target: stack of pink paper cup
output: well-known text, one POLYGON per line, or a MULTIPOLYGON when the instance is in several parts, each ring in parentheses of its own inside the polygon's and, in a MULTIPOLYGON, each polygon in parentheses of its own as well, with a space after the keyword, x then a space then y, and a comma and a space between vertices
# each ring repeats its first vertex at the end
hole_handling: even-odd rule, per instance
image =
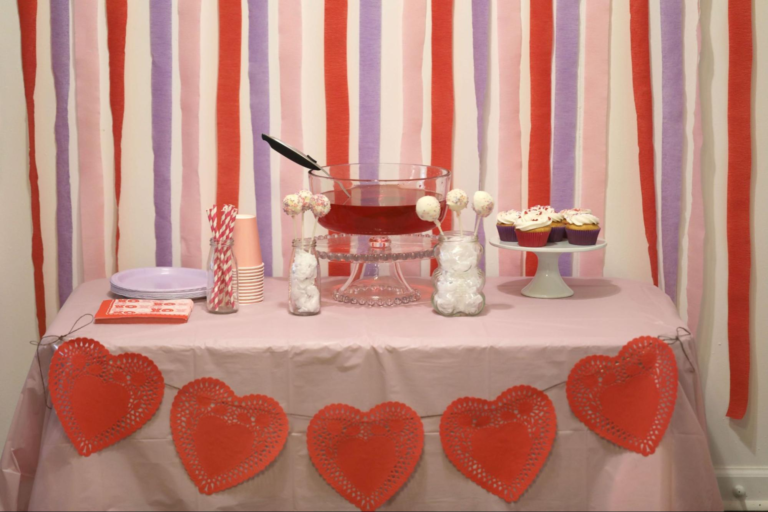
POLYGON ((238 265, 238 298, 240 304, 253 304, 263 301, 264 283, 264 266, 260 246, 256 215, 237 214, 235 222, 234 231, 234 252, 238 265))

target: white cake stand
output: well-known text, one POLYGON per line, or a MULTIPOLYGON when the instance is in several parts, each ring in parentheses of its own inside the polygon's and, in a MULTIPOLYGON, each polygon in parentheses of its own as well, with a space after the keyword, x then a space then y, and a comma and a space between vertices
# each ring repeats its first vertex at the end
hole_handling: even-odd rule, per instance
POLYGON ((560 255, 567 253, 586 252, 598 250, 605 248, 607 244, 604 240, 598 240, 596 244, 591 246, 573 245, 566 241, 550 243, 543 247, 533 248, 519 246, 517 242, 508 242, 500 241, 498 237, 490 238, 490 244, 501 249, 529 252, 536 254, 538 261, 537 271, 531 282, 522 290, 523 295, 534 298, 552 299, 570 297, 575 293, 564 281, 560 273, 558 262, 560 255))

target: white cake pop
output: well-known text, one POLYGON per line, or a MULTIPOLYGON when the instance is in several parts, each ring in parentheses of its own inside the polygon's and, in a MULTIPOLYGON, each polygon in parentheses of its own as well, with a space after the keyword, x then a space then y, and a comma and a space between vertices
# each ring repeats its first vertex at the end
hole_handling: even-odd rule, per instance
POLYGON ((435 223, 442 234, 443 234, 441 227, 438 220, 441 212, 441 206, 439 201, 433 196, 423 196, 416 202, 416 210, 418 217, 422 220, 435 223))
POLYGON ((282 208, 284 213, 292 218, 293 228, 293 235, 294 239, 297 238, 296 229, 296 224, 295 220, 298 215, 302 213, 303 204, 301 200, 297 194, 290 194, 285 196, 283 200, 283 204, 282 208))
POLYGON ((300 220, 300 236, 303 240, 304 226, 304 213, 311 209, 311 204, 312 194, 309 190, 303 189, 296 194, 301 202, 302 210, 300 220))
POLYGON ((307 211, 311 209, 312 193, 308 190, 305 189, 300 191, 296 194, 302 202, 302 210, 307 211))
POLYGON ((312 236, 314 239, 319 218, 323 217, 329 213, 331 208, 330 200, 324 194, 316 194, 310 199, 311 209, 315 217, 315 222, 313 228, 312 236))
POLYGON ((473 209, 477 215, 474 233, 476 236, 482 218, 488 217, 491 213, 494 207, 494 201, 491 195, 484 191, 476 191, 473 197, 473 209))
POLYGON ((468 198, 467 193, 460 189, 452 189, 446 196, 446 202, 449 208, 453 211, 458 213, 462 210, 466 208, 468 204, 468 198))
POLYGON ((330 199, 329 201, 328 197, 322 194, 317 194, 312 196, 310 204, 311 209, 316 218, 322 217, 328 214, 331 208, 330 199))
POLYGON ((461 211, 467 207, 469 201, 466 192, 460 189, 452 189, 446 196, 446 203, 451 210, 456 213, 459 225, 459 232, 463 234, 463 226, 461 214, 461 211))
POLYGON ((473 209, 475 213, 482 217, 486 217, 490 215, 494 207, 494 201, 491 195, 484 191, 476 191, 473 197, 473 209))
POLYGON ((284 197, 283 202, 283 212, 289 216, 294 217, 301 213, 303 209, 303 204, 300 198, 297 194, 289 194, 284 197))

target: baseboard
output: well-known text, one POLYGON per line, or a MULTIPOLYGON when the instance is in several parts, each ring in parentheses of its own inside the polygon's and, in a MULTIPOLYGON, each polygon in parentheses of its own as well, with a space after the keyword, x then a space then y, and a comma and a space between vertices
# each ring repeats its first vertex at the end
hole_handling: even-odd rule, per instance
POLYGON ((768 510, 768 467, 728 467, 716 469, 717 480, 726 511, 755 510, 768 510))

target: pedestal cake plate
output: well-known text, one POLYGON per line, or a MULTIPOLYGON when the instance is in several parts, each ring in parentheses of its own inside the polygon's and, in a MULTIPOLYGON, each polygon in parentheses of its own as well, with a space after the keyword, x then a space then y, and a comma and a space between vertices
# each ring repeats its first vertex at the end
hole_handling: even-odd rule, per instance
POLYGON ((560 273, 558 262, 561 255, 568 253, 586 252, 605 249, 607 243, 603 240, 598 240, 596 244, 591 246, 574 245, 566 241, 550 243, 542 247, 522 247, 516 242, 510 242, 500 241, 497 236, 489 240, 490 244, 500 249, 529 252, 536 254, 538 261, 537 271, 533 279, 522 291, 523 295, 534 298, 552 299, 569 297, 574 295, 574 291, 565 283, 560 273))

